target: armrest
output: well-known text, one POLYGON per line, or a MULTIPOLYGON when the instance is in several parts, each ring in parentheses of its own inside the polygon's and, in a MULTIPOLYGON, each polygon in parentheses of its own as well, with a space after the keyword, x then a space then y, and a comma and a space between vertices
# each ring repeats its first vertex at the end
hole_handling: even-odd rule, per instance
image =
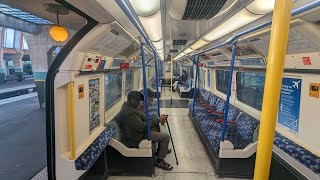
MULTIPOLYGON (((233 125, 238 123, 234 120, 230 120, 226 122, 228 123, 227 124, 233 125)), ((222 123, 225 121, 222 119, 217 119, 216 122, 218 123, 222 123)))
POLYGON ((196 100, 204 102, 209 102, 209 100, 201 99, 203 98, 199 98, 196 100))
POLYGON ((215 110, 216 108, 217 107, 213 106, 208 105, 206 108, 211 110, 215 110))
POLYGON ((214 110, 208 110, 208 113, 211 114, 220 115, 224 115, 224 112, 218 112, 214 110))
POLYGON ((146 140, 142 140, 139 145, 139 149, 151 149, 152 146, 151 141, 146 140))

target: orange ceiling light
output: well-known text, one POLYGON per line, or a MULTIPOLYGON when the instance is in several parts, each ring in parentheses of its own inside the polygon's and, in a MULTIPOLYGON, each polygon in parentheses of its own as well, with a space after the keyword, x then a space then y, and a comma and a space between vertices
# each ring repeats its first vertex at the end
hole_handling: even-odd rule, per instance
POLYGON ((63 42, 67 40, 69 36, 69 34, 66 28, 63 27, 58 25, 55 25, 51 27, 50 31, 50 35, 52 39, 58 42, 63 42))
POLYGON ((47 11, 51 13, 56 15, 57 20, 57 24, 52 26, 50 29, 49 33, 52 39, 58 42, 63 42, 67 40, 69 36, 69 34, 66 28, 60 25, 59 16, 60 15, 67 15, 69 14, 69 10, 66 8, 58 4, 45 4, 44 7, 47 11))

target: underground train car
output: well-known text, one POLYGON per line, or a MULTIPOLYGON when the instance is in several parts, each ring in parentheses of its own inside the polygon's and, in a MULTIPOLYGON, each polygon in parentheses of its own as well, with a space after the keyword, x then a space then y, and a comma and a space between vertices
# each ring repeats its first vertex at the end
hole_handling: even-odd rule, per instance
POLYGON ((319 129, 320 103, 319 91, 320 81, 320 0, 101 0, 57 0, 52 2, 60 6, 54 10, 58 12, 66 9, 82 17, 85 23, 62 48, 53 61, 47 73, 45 85, 46 101, 47 165, 47 180, 101 179, 253 179, 257 180, 276 179, 303 179, 320 180, 320 133, 319 129), (139 93, 137 110, 139 122, 144 130, 145 137, 134 146, 129 146, 124 140, 129 131, 138 131, 129 113, 124 110, 126 103, 131 103, 131 91, 139 93), (151 140, 151 125, 159 123, 162 140, 151 140), (167 156, 157 152, 157 148, 168 148, 167 156), (124 129, 120 122, 127 122, 132 125, 124 129), (163 138, 170 144, 163 145, 163 138), (156 161, 165 156, 165 161, 156 161))

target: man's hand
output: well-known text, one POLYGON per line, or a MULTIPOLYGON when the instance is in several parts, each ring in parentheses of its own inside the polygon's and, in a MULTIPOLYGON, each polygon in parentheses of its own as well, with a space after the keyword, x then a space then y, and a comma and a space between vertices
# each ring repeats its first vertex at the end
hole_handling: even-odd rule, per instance
POLYGON ((163 114, 161 115, 160 116, 160 121, 162 125, 165 123, 168 117, 168 115, 163 114))

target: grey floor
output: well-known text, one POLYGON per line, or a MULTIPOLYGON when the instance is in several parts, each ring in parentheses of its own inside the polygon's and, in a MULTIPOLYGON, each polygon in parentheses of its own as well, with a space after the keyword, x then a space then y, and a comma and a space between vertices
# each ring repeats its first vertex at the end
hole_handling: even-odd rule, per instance
POLYGON ((39 104, 37 96, 24 99, 16 99, 13 101, 0 105, 0 176, 0 180, 23 180, 31 178, 46 166, 46 147, 45 124, 45 109, 39 109, 39 104))

